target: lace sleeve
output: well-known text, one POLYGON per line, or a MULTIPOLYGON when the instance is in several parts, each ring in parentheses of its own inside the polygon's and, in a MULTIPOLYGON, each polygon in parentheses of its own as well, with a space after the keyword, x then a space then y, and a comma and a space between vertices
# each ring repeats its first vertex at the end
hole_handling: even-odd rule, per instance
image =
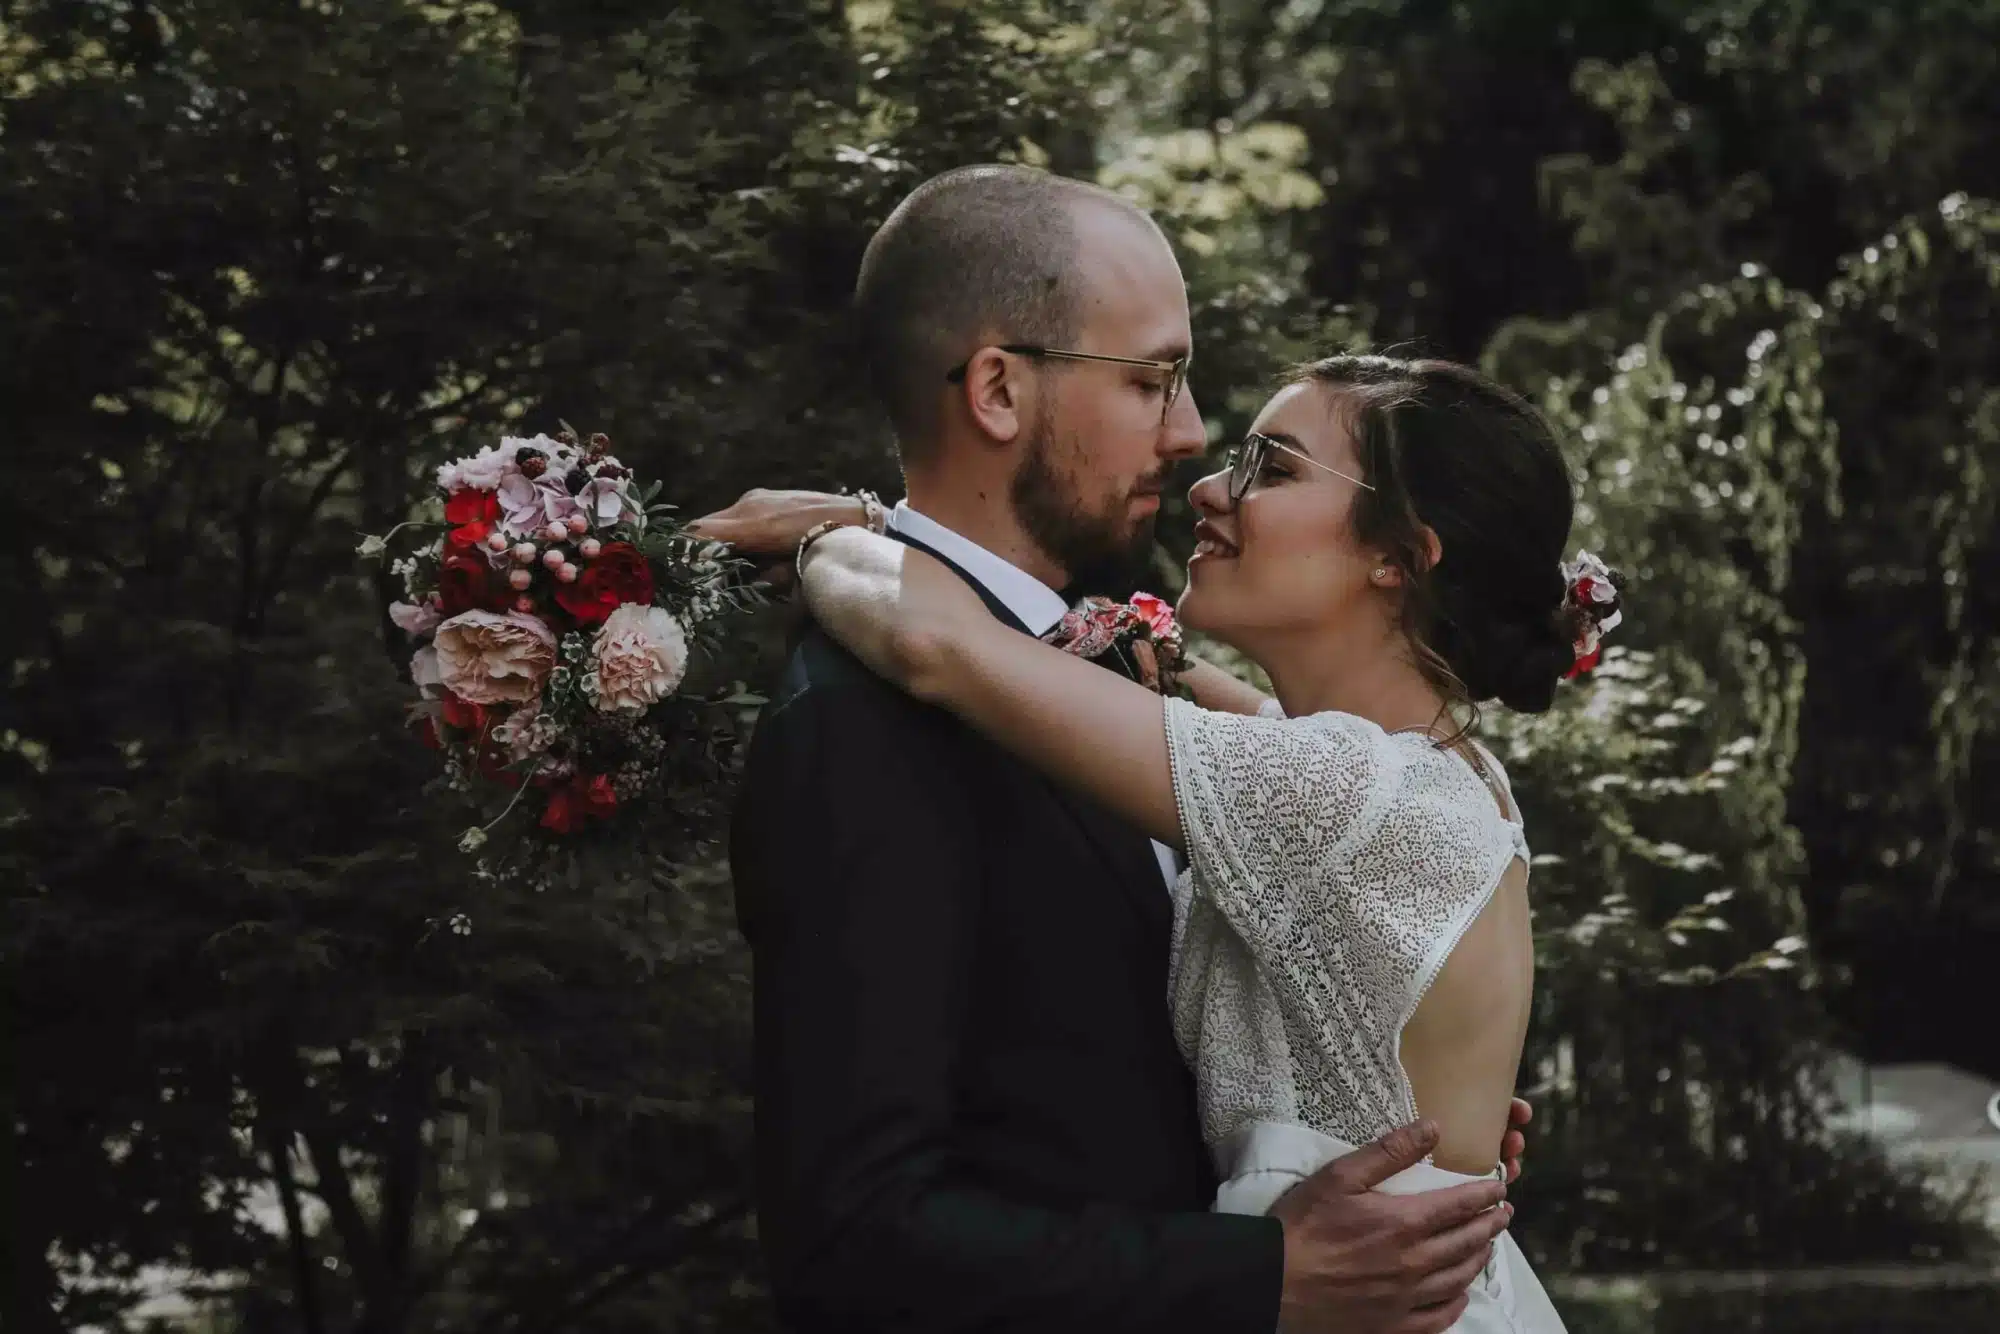
POLYGON ((1387 793, 1395 753, 1378 727, 1346 714, 1329 713, 1296 720, 1264 715, 1252 716, 1206 711, 1182 699, 1166 700, 1166 729, 1173 783, 1190 862, 1205 886, 1255 887, 1257 915, 1287 916, 1284 900, 1320 897, 1304 891, 1327 870, 1345 860, 1345 846, 1370 824, 1387 793))
POLYGON ((1320 1109, 1308 1122, 1364 1130, 1369 1137, 1404 1118, 1407 1090, 1395 1055, 1400 1032, 1458 939, 1486 903, 1514 853, 1516 836, 1482 781, 1461 758, 1338 712, 1288 719, 1210 713, 1170 698, 1165 721, 1172 777, 1197 897, 1211 904, 1250 951, 1287 1016, 1303 1106, 1320 1109))

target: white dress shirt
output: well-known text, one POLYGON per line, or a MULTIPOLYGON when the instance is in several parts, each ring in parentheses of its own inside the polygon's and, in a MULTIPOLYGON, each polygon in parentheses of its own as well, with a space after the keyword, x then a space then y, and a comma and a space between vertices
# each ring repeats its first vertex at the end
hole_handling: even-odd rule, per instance
MULTIPOLYGON (((1059 593, 1007 561, 911 507, 906 500, 897 502, 888 519, 888 527, 929 547, 954 562, 1012 612, 1030 632, 1039 637, 1052 630, 1069 609, 1059 593)), ((1152 846, 1164 880, 1170 891, 1178 879, 1179 865, 1173 850, 1155 840, 1152 846)))

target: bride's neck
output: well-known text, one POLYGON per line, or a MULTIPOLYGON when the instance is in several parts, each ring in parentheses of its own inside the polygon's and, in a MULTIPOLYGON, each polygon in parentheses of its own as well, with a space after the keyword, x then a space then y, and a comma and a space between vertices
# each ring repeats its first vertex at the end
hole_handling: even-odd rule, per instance
POLYGON ((1400 630, 1390 628, 1378 633, 1309 636, 1268 646, 1256 659, 1271 680, 1285 715, 1296 718, 1327 711, 1340 711, 1370 720, 1387 730, 1430 725, 1438 721, 1445 702, 1417 668, 1400 630))

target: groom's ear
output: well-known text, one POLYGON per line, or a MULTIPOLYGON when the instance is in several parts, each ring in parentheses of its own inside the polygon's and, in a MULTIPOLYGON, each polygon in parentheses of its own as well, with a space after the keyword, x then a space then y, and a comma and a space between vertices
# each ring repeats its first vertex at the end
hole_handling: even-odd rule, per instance
POLYGON ((995 346, 982 347, 968 362, 965 377, 959 386, 969 415, 983 433, 1000 443, 1013 443, 1021 433, 1031 405, 1025 401, 1025 395, 1033 391, 1022 358, 1008 355, 995 346))

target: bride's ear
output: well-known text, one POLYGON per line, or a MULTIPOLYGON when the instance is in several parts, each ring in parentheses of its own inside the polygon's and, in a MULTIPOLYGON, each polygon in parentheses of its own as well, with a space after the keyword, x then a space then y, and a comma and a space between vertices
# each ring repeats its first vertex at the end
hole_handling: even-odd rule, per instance
MULTIPOLYGON (((1387 552, 1378 554, 1370 575, 1370 582, 1380 588, 1400 588, 1405 582, 1403 569, 1387 552)), ((1424 544, 1423 567, 1425 571, 1435 568, 1442 558, 1442 544, 1434 529, 1427 525, 1422 525, 1418 531, 1424 544)))
POLYGON ((1426 572, 1435 569, 1442 559, 1442 544, 1434 528, 1428 525, 1421 525, 1419 531, 1425 547, 1425 561, 1424 568, 1426 572))
POLYGON ((999 443, 1011 443, 1020 435, 1029 405, 1023 400, 1029 386, 1020 360, 1009 356, 995 346, 982 348, 969 359, 960 389, 969 415, 982 433, 999 443))

